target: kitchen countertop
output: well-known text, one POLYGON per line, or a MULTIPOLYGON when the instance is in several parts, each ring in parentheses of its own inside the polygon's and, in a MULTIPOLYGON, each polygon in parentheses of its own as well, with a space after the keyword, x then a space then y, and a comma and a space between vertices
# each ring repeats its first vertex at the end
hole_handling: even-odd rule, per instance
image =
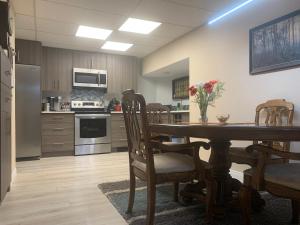
POLYGON ((74 114, 74 111, 42 111, 41 114, 74 114))
MULTIPOLYGON (((180 113, 189 113, 189 110, 176 110, 175 111, 171 111, 169 112, 173 114, 180 113)), ((121 111, 112 111, 111 114, 120 114, 123 112, 121 111)), ((165 113, 164 111, 163 113, 165 113)))

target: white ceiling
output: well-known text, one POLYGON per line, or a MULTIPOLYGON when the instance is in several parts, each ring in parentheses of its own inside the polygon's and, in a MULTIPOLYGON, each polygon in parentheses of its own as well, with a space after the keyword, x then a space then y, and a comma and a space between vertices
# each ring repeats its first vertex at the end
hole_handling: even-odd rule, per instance
POLYGON ((143 57, 154 51, 186 33, 207 22, 209 18, 215 17, 227 8, 234 6, 244 0, 12 0, 16 13, 16 37, 18 38, 41 41, 44 46, 72 49, 91 51, 100 51, 100 48, 104 41, 95 40, 75 37, 75 35, 78 25, 92 26, 101 28, 114 30, 112 35, 106 40, 122 42, 127 42, 135 44, 129 51, 121 54, 143 57), (149 35, 136 34, 118 31, 118 29, 125 21, 129 17, 156 21, 163 23, 160 27, 154 31, 149 35))

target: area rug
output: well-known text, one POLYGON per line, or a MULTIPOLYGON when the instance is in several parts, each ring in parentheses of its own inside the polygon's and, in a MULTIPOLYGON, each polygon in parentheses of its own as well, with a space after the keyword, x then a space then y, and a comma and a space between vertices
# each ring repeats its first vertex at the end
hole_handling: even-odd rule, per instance
MULTIPOLYGON (((184 205, 173 201, 173 184, 168 184, 166 185, 158 185, 156 195, 156 206, 155 225, 205 225, 204 219, 205 205, 196 203, 185 207, 184 205)), ((145 225, 147 200, 146 193, 146 187, 145 183, 138 180, 133 211, 131 215, 126 214, 127 204, 128 204, 129 186, 129 181, 124 181, 99 184, 99 188, 107 197, 113 205, 127 222, 130 225, 145 225)), ((262 212, 253 215, 252 225, 288 225, 291 217, 291 208, 290 201, 272 196, 264 192, 263 197, 266 202, 266 206, 262 212)), ((238 213, 228 213, 225 218, 220 221, 215 221, 214 225, 241 225, 241 215, 238 213)))

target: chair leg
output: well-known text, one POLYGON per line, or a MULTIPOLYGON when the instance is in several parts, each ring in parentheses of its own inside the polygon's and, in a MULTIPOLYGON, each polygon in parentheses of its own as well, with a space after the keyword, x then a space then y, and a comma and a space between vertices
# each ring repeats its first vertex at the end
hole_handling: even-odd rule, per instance
POLYGON ((215 196, 215 185, 213 181, 206 181, 206 188, 207 192, 206 197, 206 222, 208 223, 212 223, 213 221, 214 206, 215 196))
POLYGON ((299 224, 300 204, 298 201, 294 200, 292 200, 292 219, 291 223, 294 224, 299 224))
POLYGON ((154 223, 155 215, 155 211, 156 193, 156 187, 154 182, 148 182, 147 187, 147 214, 146 225, 153 225, 154 223))
POLYGON ((251 201, 252 189, 248 187, 243 185, 240 190, 239 192, 239 196, 242 212, 242 218, 244 225, 250 225, 251 223, 251 201))
POLYGON ((134 203, 135 195, 136 179, 134 174, 132 173, 130 173, 130 188, 129 195, 128 208, 126 212, 127 214, 131 214, 132 212, 133 207, 134 203))
POLYGON ((177 202, 178 202, 179 188, 179 183, 178 182, 174 182, 174 201, 177 202))

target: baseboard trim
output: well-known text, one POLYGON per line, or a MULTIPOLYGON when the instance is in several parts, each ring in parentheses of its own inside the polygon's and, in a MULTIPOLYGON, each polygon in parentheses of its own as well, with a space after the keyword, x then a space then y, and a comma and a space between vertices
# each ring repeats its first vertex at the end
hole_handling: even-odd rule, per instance
POLYGON ((243 172, 238 171, 234 170, 230 170, 230 173, 232 177, 242 182, 243 182, 243 172))

